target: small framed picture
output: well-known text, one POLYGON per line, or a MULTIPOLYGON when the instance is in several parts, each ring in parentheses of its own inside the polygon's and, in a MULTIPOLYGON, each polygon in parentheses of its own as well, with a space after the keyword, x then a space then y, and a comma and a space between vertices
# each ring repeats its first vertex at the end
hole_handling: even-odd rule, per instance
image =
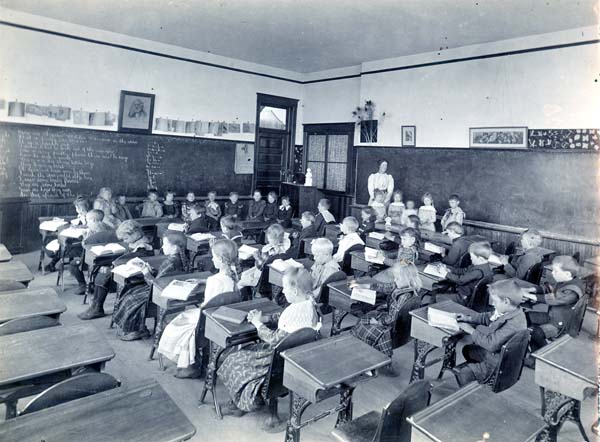
POLYGON ((152 132, 152 128, 154 105, 155 95, 143 93, 121 90, 120 101, 118 129, 121 132, 137 133, 148 134, 152 132))
POLYGON ((416 147, 416 126, 401 126, 402 140, 402 147, 416 147))
POLYGON ((528 127, 479 127, 475 128, 470 128, 470 148, 492 148, 515 149, 526 149, 528 146, 528 127))

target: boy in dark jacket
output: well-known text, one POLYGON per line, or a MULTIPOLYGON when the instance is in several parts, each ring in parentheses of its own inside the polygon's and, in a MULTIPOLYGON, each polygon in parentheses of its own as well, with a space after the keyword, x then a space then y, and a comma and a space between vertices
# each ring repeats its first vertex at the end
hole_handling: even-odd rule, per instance
POLYGON ((516 333, 527 329, 527 323, 525 315, 520 306, 523 295, 523 291, 514 280, 501 280, 489 285, 490 302, 494 307, 494 311, 469 315, 457 314, 460 329, 472 336, 473 344, 463 346, 463 352, 466 362, 458 366, 453 370, 458 384, 462 386, 476 379, 479 383, 484 383, 498 364, 501 347, 516 333))
POLYGON ((301 249, 303 240, 307 238, 314 238, 318 237, 318 235, 314 225, 315 217, 311 212, 305 211, 300 218, 300 222, 302 226, 302 230, 299 232, 294 232, 292 235, 292 243, 291 247, 292 253, 292 257, 296 258, 300 257, 301 253, 301 249))
POLYGON ((239 201, 239 194, 236 192, 231 192, 229 195, 229 201, 225 202, 224 207, 224 216, 232 216, 235 221, 242 220, 244 212, 244 203, 239 201))
POLYGON ((281 204, 278 209, 278 216, 277 216, 279 224, 286 229, 292 227, 292 223, 293 209, 290 204, 290 200, 288 196, 281 196, 281 204))
POLYGON ((330 201, 327 199, 321 199, 318 204, 318 213, 315 218, 315 228, 317 231, 319 237, 325 236, 325 228, 327 224, 335 223, 335 218, 329 210, 330 206, 330 201))
POLYGON ((187 227, 186 234, 190 235, 197 233, 205 233, 209 232, 209 225, 208 220, 206 214, 206 209, 202 203, 198 202, 190 207, 189 211, 190 221, 187 227))
POLYGON ((358 232, 364 242, 368 234, 375 231, 375 223, 376 215, 374 209, 371 207, 363 207, 361 211, 361 224, 359 225, 358 232))

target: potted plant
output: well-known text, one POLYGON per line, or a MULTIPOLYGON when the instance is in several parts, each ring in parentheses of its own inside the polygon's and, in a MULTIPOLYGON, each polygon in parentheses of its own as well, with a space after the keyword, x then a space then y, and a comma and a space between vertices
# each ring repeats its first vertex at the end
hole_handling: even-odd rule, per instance
MULTIPOLYGON (((366 100, 364 106, 357 106, 355 110, 352 113, 354 119, 355 119, 357 127, 360 129, 360 143, 377 143, 378 121, 374 119, 375 111, 375 103, 371 100, 366 100)), ((381 116, 385 116, 384 112, 381 116)))

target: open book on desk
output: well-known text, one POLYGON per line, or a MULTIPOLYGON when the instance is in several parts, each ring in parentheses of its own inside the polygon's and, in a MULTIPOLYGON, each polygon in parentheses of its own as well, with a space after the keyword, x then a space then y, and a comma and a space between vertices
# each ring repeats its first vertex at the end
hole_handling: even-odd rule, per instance
POLYGON ((431 326, 440 328, 454 332, 456 332, 460 330, 458 323, 456 319, 456 313, 447 312, 442 310, 439 310, 434 308, 428 307, 427 311, 428 323, 431 326))
POLYGON ((380 232, 371 232, 367 235, 371 238, 373 238, 377 240, 384 240, 385 238, 385 234, 380 232))
POLYGON ((245 244, 243 244, 239 247, 238 251, 238 255, 240 260, 246 260, 252 257, 257 250, 258 249, 249 246, 245 244))
POLYGON ((51 232, 55 232, 59 229, 58 228, 64 226, 62 225, 68 224, 64 219, 60 218, 54 218, 54 219, 41 222, 39 226, 39 229, 51 232))
POLYGON ((365 247, 364 251, 365 255, 365 260, 370 263, 379 264, 381 265, 384 264, 384 260, 385 258, 382 252, 376 249, 368 247, 365 247))
POLYGON ((359 301, 373 305, 375 305, 377 292, 374 290, 362 288, 353 288, 351 294, 350 298, 354 300, 359 301))
POLYGON ((443 247, 427 241, 428 242, 425 242, 423 246, 424 250, 437 254, 442 254, 445 252, 445 248, 443 247))
POLYGON ((167 229, 173 231, 185 232, 186 226, 186 224, 184 223, 169 223, 167 229))
POLYGON ((86 228, 68 227, 61 231, 59 235, 63 237, 71 238, 76 239, 83 238, 88 230, 86 228))
POLYGON ((109 243, 105 245, 98 245, 90 247, 90 252, 97 256, 116 254, 123 253, 127 250, 121 245, 117 243, 109 243))
POLYGON ((128 261, 127 263, 114 267, 112 271, 113 273, 123 277, 124 278, 128 278, 134 275, 142 273, 142 269, 145 265, 145 262, 141 259, 137 257, 128 261))
POLYGON ((424 268, 423 273, 441 279, 445 279, 448 272, 447 267, 443 264, 438 264, 429 264, 424 268))
POLYGON ((181 280, 173 280, 162 290, 161 295, 166 298, 184 301, 188 300, 193 291, 196 289, 200 282, 200 280, 192 279, 183 281, 181 280))
POLYGON ((196 241, 207 241, 215 238, 215 236, 213 234, 209 233, 196 233, 189 236, 196 241))
POLYGON ((296 261, 292 258, 285 260, 280 259, 274 260, 271 264, 271 268, 272 268, 282 273, 293 267, 300 268, 304 268, 303 264, 296 261))

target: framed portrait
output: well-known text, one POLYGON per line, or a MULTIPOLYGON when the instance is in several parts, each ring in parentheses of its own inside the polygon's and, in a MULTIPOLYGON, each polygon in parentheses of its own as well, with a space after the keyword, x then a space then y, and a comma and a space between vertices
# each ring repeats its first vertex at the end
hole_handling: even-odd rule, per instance
POLYGON ((526 149, 528 145, 528 127, 495 127, 483 128, 479 127, 477 128, 470 128, 470 147, 479 148, 493 148, 516 149, 526 149))
POLYGON ((401 126, 402 146, 404 147, 416 147, 416 126, 401 126))
POLYGON ((137 92, 121 90, 120 101, 118 127, 118 131, 122 132, 148 134, 152 132, 152 128, 154 105, 155 95, 137 92))

